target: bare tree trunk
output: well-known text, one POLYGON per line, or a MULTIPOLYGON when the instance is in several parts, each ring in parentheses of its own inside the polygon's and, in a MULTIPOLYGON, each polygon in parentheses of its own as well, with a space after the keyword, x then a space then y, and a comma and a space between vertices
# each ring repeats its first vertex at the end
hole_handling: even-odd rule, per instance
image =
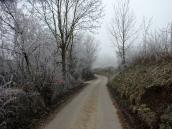
POLYGON ((62 56, 62 72, 64 81, 66 81, 66 51, 64 46, 62 49, 61 58, 62 56))
POLYGON ((72 34, 71 40, 71 44, 69 50, 69 71, 72 76, 73 72, 73 64, 74 66, 73 62, 74 64, 73 57, 73 50, 74 40, 74 36, 72 34))
MULTIPOLYGON (((1 50, 2 58, 2 66, 3 70, 2 68, 2 73, 5 73, 4 67, 5 69, 4 65, 5 67, 4 61, 5 63, 5 54, 3 49, 1 50)), ((3 35, 1 31, 1 41, 2 39, 1 47, 4 48, 4 46, 3 35)))
POLYGON ((125 43, 123 43, 122 54, 122 63, 124 66, 126 62, 125 55, 125 43))
MULTIPOLYGON (((29 58, 26 52, 23 52, 23 54, 26 64, 27 70, 30 76, 33 74, 31 74, 30 63, 29 58)), ((32 77, 31 76, 31 78, 32 78, 32 77)))

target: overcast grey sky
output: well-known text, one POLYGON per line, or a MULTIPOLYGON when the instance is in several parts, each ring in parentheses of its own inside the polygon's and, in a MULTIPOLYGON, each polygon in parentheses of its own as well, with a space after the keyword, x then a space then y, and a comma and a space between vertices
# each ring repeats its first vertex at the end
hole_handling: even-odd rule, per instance
MULTIPOLYGON (((146 19, 153 18, 152 23, 153 27, 160 28, 165 27, 168 23, 172 22, 172 0, 131 0, 131 9, 132 9, 138 23, 140 25, 143 18, 144 17, 148 18, 146 19)), ((100 46, 100 50, 98 53, 98 58, 95 64, 97 67, 102 66, 109 66, 114 65, 114 67, 117 63, 117 60, 115 54, 115 52, 112 46, 111 41, 110 35, 108 29, 110 23, 113 16, 113 5, 114 5, 116 0, 102 0, 105 7, 105 16, 103 20, 102 21, 102 26, 98 32, 100 33, 96 35, 96 37, 100 42, 99 41, 100 46)))

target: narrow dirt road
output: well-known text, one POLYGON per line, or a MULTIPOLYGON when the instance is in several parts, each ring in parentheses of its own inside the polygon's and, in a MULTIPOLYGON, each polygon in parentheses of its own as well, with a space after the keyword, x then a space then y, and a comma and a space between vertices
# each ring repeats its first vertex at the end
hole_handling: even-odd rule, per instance
POLYGON ((122 128, 117 115, 116 110, 113 105, 106 86, 107 80, 107 78, 99 75, 97 80, 89 81, 90 84, 79 94, 68 104, 60 111, 50 123, 43 128, 44 129, 122 129, 122 128))

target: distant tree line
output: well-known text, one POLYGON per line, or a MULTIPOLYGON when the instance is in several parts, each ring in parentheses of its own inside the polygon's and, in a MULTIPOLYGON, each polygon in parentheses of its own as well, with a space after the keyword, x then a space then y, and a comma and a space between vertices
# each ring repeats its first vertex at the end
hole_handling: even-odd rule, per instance
POLYGON ((146 18, 143 19, 143 23, 138 27, 139 24, 138 24, 130 6, 130 0, 126 0, 122 1, 118 0, 119 1, 115 2, 114 9, 114 16, 112 19, 111 27, 110 32, 112 39, 115 51, 120 60, 120 64, 122 64, 122 66, 126 66, 130 64, 141 63, 145 63, 157 61, 163 59, 167 59, 171 58, 172 54, 172 24, 170 24, 165 28, 158 30, 152 30, 151 27, 152 23, 152 19, 147 20, 146 18))

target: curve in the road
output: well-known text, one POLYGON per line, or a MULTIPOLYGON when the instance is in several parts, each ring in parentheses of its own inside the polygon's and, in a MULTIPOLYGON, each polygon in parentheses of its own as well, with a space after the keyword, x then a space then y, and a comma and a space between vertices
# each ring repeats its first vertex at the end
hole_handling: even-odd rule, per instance
POLYGON ((90 81, 88 86, 80 93, 56 115, 52 121, 43 128, 44 129, 122 129, 122 127, 119 121, 119 119, 116 112, 117 112, 113 105, 106 86, 107 82, 107 78, 99 75, 97 80, 90 81))

